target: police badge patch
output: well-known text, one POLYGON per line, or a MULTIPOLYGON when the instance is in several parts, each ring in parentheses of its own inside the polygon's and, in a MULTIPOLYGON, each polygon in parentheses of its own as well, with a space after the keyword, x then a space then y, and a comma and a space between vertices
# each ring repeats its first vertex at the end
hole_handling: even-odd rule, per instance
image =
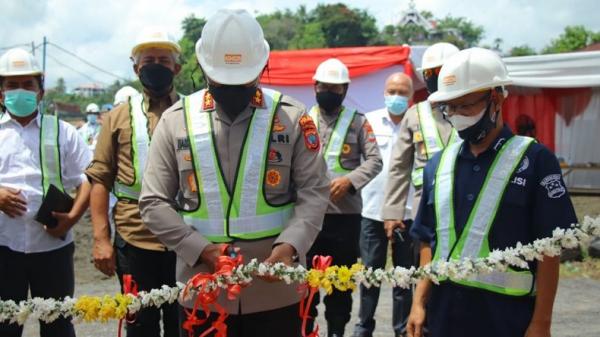
POLYGON ((548 197, 554 199, 562 197, 566 193, 566 189, 563 185, 561 179, 562 178, 560 174, 553 174, 545 177, 540 183, 541 186, 545 187, 548 193, 548 197))

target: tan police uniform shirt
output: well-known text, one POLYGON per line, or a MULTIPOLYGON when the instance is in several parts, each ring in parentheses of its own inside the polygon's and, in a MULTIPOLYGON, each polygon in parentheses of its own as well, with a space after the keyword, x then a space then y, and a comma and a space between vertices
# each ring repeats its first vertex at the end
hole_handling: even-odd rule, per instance
MULTIPOLYGON (((388 181, 385 189, 384 204, 382 211, 382 218, 385 220, 403 220, 406 218, 410 218, 414 219, 418 210, 421 194, 421 187, 415 187, 412 203, 412 214, 407 216, 405 212, 410 187, 412 183, 411 176, 413 168, 424 168, 430 158, 427 155, 417 111, 417 106, 415 103, 406 113, 400 124, 401 130, 395 145, 394 145, 390 162, 390 168, 388 176, 388 181)), ((444 119, 442 114, 437 107, 432 106, 432 113, 435 120, 441 138, 444 144, 447 144, 452 132, 452 125, 444 119)))
MULTIPOLYGON (((352 188, 345 196, 336 202, 330 202, 327 212, 329 214, 360 214, 362 210, 362 200, 360 190, 372 180, 381 171, 383 164, 379 149, 377 145, 376 138, 371 126, 363 114, 357 112, 350 126, 344 142, 341 158, 341 164, 343 168, 353 170, 345 175, 352 183, 352 188)), ((322 153, 325 149, 330 139, 338 118, 339 114, 330 115, 322 112, 319 115, 319 120, 318 124, 322 153)))
MULTIPOLYGON (((305 264, 305 256, 320 230, 329 197, 329 189, 324 160, 319 155, 319 148, 313 146, 305 137, 305 132, 300 124, 301 117, 306 115, 303 105, 288 96, 283 96, 274 120, 267 171, 275 172, 279 179, 272 179, 264 183, 267 201, 274 204, 282 204, 291 201, 295 202, 294 211, 282 233, 277 237, 251 241, 235 241, 234 246, 239 247, 246 263, 254 258, 263 261, 270 256, 274 243, 290 243, 296 250, 301 262, 305 264)), ((197 208, 198 196, 193 178, 194 172, 190 151, 190 146, 181 100, 165 112, 155 131, 144 176, 140 206, 145 223, 168 247, 177 253, 177 280, 184 283, 196 273, 209 271, 206 265, 198 261, 201 253, 210 242, 184 221, 176 210, 197 208)), ((211 113, 218 156, 226 184, 230 190, 235 178, 243 141, 253 113, 253 106, 248 107, 233 120, 217 106, 211 113)), ((298 284, 287 285, 283 282, 268 283, 256 278, 250 286, 243 289, 238 299, 231 301, 223 293, 219 301, 229 313, 238 314, 240 309, 242 314, 271 310, 294 304, 300 300, 297 290, 298 284)), ((190 307, 193 302, 188 302, 183 305, 190 307)))
MULTIPOLYGON (((97 140, 93 161, 86 171, 86 175, 94 183, 100 183, 104 186, 111 191, 116 181, 129 185, 134 184, 134 170, 132 160, 132 132, 130 114, 130 107, 128 103, 123 103, 112 110, 104 117, 102 127, 97 140)), ((137 202, 124 199, 116 203, 114 211, 114 218, 116 229, 123 239, 130 244, 139 248, 151 250, 162 251, 166 249, 164 245, 146 228, 142 221, 137 202)), ((152 133, 165 110, 178 100, 178 94, 173 90, 165 100, 155 100, 144 93, 144 107, 148 121, 149 134, 152 133)))

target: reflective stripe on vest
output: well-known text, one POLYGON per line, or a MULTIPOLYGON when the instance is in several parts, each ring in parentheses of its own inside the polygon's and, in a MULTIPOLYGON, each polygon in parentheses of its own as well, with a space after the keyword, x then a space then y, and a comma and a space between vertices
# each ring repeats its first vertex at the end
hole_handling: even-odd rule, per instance
MULTIPOLYGON (((460 140, 455 129, 453 127, 447 144, 444 144, 438 129, 437 124, 432 112, 431 107, 428 101, 417 103, 417 112, 419 124, 425 148, 425 152, 427 159, 429 159, 438 152, 444 149, 449 144, 455 143, 456 141, 460 140)), ((419 168, 414 168, 411 175, 411 180, 414 186, 418 187, 422 186, 423 180, 423 167, 419 168)))
POLYGON ((217 152, 212 133, 212 125, 211 112, 201 110, 205 90, 192 94, 184 99, 185 115, 199 200, 199 205, 196 210, 181 212, 185 222, 197 229, 204 237, 213 242, 228 242, 234 239, 259 239, 278 235, 286 224, 293 209, 293 203, 272 207, 265 198, 264 185, 272 125, 281 95, 280 93, 272 90, 262 89, 266 107, 254 111, 245 139, 238 166, 232 198, 227 188, 219 166, 217 152))
POLYGON ((134 182, 130 185, 123 184, 119 182, 115 182, 114 187, 114 193, 117 198, 125 198, 133 200, 138 200, 141 192, 142 175, 146 163, 150 139, 148 131, 148 122, 144 108, 144 95, 139 94, 129 98, 129 110, 131 126, 131 153, 134 175, 134 182))
MULTIPOLYGON (((436 173, 434 190, 436 225, 436 247, 433 262, 451 260, 484 258, 490 255, 488 239, 489 232, 494 221, 501 201, 511 177, 533 139, 528 137, 514 136, 504 144, 494 160, 460 237, 457 243, 454 219, 454 175, 457 158, 463 142, 451 144, 443 153, 436 173)), ((507 295, 518 296, 528 295, 534 288, 533 275, 530 271, 518 272, 510 269, 505 272, 495 272, 473 276, 466 280, 451 280, 457 283, 507 295)))
MULTIPOLYGON (((327 144, 324 149, 323 153, 327 166, 330 177, 340 177, 352 171, 344 168, 341 164, 341 157, 345 140, 352 122, 357 111, 355 110, 346 109, 344 106, 338 117, 327 144)), ((319 118, 320 112, 318 106, 313 106, 310 111, 309 114, 316 124, 318 131, 319 129, 319 118)))
POLYGON ((40 163, 42 170, 42 179, 43 195, 46 195, 51 184, 58 188, 59 190, 64 192, 64 188, 62 182, 60 155, 59 134, 60 127, 59 124, 59 120, 56 116, 41 114, 40 143, 40 163))

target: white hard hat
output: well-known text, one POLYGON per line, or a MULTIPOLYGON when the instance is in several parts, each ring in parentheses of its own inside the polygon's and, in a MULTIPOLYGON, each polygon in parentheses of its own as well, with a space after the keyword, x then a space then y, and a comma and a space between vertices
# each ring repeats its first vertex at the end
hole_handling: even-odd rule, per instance
POLYGON ((134 88, 130 86, 124 86, 115 93, 114 102, 115 106, 119 104, 127 102, 129 98, 138 94, 140 93, 134 88))
POLYGON ((320 82, 326 83, 337 84, 343 84, 350 83, 349 71, 345 64, 339 60, 335 58, 331 58, 319 64, 313 77, 313 80, 320 82))
POLYGON ((497 87, 501 87, 511 84, 512 80, 509 78, 506 66, 499 55, 491 50, 480 48, 470 48, 459 52, 445 62, 441 69, 438 79, 438 90, 429 96, 428 100, 432 102, 442 102, 454 99, 480 90, 497 87))
POLYGON ((426 69, 430 69, 439 67, 443 65, 445 61, 453 55, 460 51, 455 45, 445 42, 441 42, 432 45, 426 49, 422 57, 422 61, 420 71, 426 69))
POLYGON ((0 76, 13 76, 36 75, 42 75, 43 73, 36 60, 32 54, 20 48, 12 48, 0 57, 0 76))
POLYGON ((196 56, 203 71, 211 80, 224 85, 239 85, 248 83, 254 80, 260 75, 267 63, 269 56, 270 48, 264 37, 263 31, 259 23, 245 10, 235 10, 221 9, 209 18, 202 31, 201 37, 197 42, 195 48, 196 56))
POLYGON ((94 103, 91 103, 87 105, 86 109, 86 113, 99 113, 100 111, 99 107, 98 105, 94 103))
POLYGON ((161 48, 168 49, 178 54, 182 53, 181 52, 181 48, 175 39, 167 30, 162 27, 146 27, 137 38, 136 43, 133 47, 131 52, 131 56, 134 57, 141 51, 145 49, 152 48, 161 48))

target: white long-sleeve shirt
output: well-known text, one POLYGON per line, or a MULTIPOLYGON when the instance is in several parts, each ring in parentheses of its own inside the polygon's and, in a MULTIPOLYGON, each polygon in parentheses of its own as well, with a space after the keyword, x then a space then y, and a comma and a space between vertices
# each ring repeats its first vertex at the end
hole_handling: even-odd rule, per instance
MULTIPOLYGON (((41 119, 39 115, 26 126, 22 126, 7 113, 1 113, 0 122, 0 186, 21 190, 21 195, 27 203, 27 212, 22 216, 11 218, 0 211, 0 246, 4 246, 14 251, 28 253, 51 251, 62 247, 72 242, 72 233, 68 233, 65 240, 53 237, 45 231, 42 224, 34 220, 43 198, 42 175, 40 164, 40 125, 41 119)), ((86 178, 82 171, 91 163, 92 155, 87 145, 78 134, 75 128, 66 122, 60 121, 59 126, 59 140, 62 180, 65 190, 70 190, 79 186, 86 178)))

